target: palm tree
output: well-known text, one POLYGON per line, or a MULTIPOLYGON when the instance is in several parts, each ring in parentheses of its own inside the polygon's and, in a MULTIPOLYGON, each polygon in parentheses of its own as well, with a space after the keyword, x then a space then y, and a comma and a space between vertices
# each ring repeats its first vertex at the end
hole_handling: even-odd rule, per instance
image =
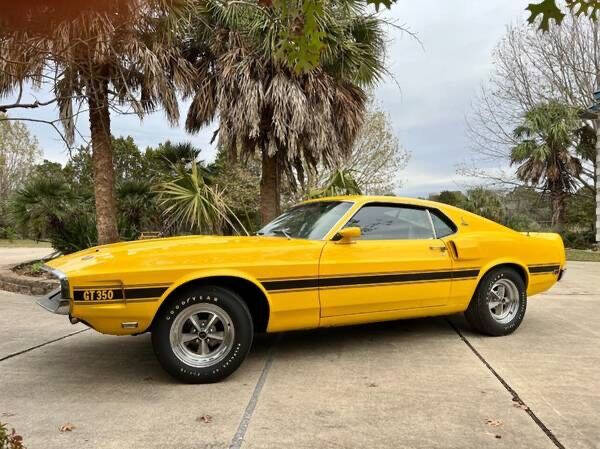
MULTIPOLYGON (((81 107, 87 107, 91 133, 94 187, 98 237, 101 244, 119 240, 114 184, 113 150, 111 142, 110 123, 111 111, 118 112, 124 107, 137 113, 140 117, 159 106, 163 108, 168 119, 173 123, 177 122, 179 115, 176 92, 191 93, 197 79, 194 67, 183 58, 177 40, 184 23, 187 0, 173 2, 166 0, 93 0, 76 7, 72 1, 58 0, 51 2, 24 0, 21 13, 2 17, 0 21, 0 96, 15 95, 20 101, 24 83, 30 83, 36 88, 45 88, 52 91, 55 99, 48 102, 57 104, 64 131, 63 139, 70 145, 75 139, 75 120, 81 107)), ((28 107, 39 107, 38 103, 28 107)), ((19 104, 10 107, 24 107, 19 104)))
POLYGON ((189 110, 186 125, 189 132, 196 132, 219 116, 218 136, 220 145, 243 158, 259 153, 262 162, 260 215, 263 224, 280 213, 280 195, 282 176, 286 176, 294 186, 305 170, 318 165, 332 166, 335 160, 351 151, 353 141, 363 122, 367 96, 363 89, 375 83, 383 73, 384 42, 381 21, 376 16, 365 13, 363 4, 354 0, 324 3, 318 24, 324 44, 317 67, 307 72, 299 73, 281 61, 278 36, 285 30, 277 8, 265 8, 234 1, 229 7, 216 0, 208 0, 204 15, 195 28, 195 35, 187 52, 199 71, 198 89, 189 110))
POLYGON ((552 226, 558 231, 562 231, 565 220, 565 201, 569 194, 577 188, 577 180, 580 176, 582 169, 582 163, 573 150, 576 134, 581 127, 577 112, 575 109, 557 102, 550 102, 536 106, 525 114, 522 124, 515 128, 514 136, 520 142, 511 149, 511 164, 517 164, 517 177, 521 180, 535 186, 539 186, 550 194, 552 214, 552 226))
POLYGON ((159 196, 159 205, 163 207, 163 214, 171 226, 179 227, 183 225, 194 231, 201 233, 222 233, 224 229, 247 233, 243 225, 226 203, 223 190, 216 186, 211 186, 207 184, 197 163, 193 162, 189 172, 183 167, 174 166, 173 169, 179 173, 175 179, 158 184, 155 189, 159 196))

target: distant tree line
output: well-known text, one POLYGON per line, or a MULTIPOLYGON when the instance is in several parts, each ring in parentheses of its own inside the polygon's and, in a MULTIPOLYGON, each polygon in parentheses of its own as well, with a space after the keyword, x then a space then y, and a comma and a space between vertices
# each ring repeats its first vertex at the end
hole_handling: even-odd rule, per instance
MULTIPOLYGON (((141 150, 132 137, 111 137, 114 171, 118 226, 121 240, 137 239, 144 231, 157 232, 163 235, 253 233, 261 227, 260 200, 261 154, 249 155, 242 161, 220 146, 212 163, 203 161, 201 150, 190 143, 167 142, 141 150)), ((28 238, 51 241, 56 249, 68 253, 98 244, 94 195, 94 177, 93 150, 87 146, 81 146, 71 151, 66 164, 39 160, 41 152, 35 140, 23 124, 7 121, 0 124, 0 153, 6 160, 20 158, 21 164, 0 165, 0 179, 9 179, 0 195, 0 238, 28 238), (20 132, 20 144, 3 145, 16 129, 20 132)), ((399 182, 399 174, 406 165, 409 155, 394 137, 389 119, 374 103, 370 103, 364 125, 359 129, 357 141, 347 156, 337 158, 331 168, 321 167, 318 173, 309 172, 297 183, 283 182, 280 191, 284 208, 310 197, 334 194, 373 193, 392 194, 399 182), (340 173, 344 181, 339 183, 340 173)))
MULTIPOLYGON (((553 212, 549 193, 541 193, 532 187, 522 186, 517 188, 505 189, 492 189, 481 187, 471 188, 464 191, 443 191, 438 194, 430 195, 429 199, 458 207, 472 212, 521 232, 546 232, 555 230, 552 223, 553 212)), ((565 245, 570 248, 588 249, 594 237, 595 202, 593 198, 580 191, 566 197, 565 201, 564 218, 564 225, 561 232, 565 245)))

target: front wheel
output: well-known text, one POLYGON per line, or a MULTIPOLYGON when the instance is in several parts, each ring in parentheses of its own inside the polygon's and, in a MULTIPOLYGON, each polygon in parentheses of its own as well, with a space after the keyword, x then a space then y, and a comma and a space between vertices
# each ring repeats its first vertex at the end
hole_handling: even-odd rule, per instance
POLYGON ((221 287, 209 286, 190 289, 170 299, 161 310, 152 332, 152 342, 155 354, 165 370, 178 379, 190 383, 207 383, 219 381, 231 374, 240 366, 250 349, 253 336, 253 323, 247 306, 237 294, 221 287))
POLYGON ((527 304, 526 286, 522 278, 513 268, 501 267, 491 271, 483 277, 465 313, 465 317, 471 326, 476 330, 487 335, 496 336, 508 335, 516 330, 523 320, 527 304))

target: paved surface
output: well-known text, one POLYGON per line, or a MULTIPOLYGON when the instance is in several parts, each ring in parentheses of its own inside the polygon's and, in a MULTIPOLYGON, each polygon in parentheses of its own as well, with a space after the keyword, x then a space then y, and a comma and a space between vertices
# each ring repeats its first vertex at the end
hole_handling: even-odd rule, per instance
POLYGON ((46 248, 12 248, 0 247, 0 267, 17 264, 19 263, 37 259, 44 257, 50 254, 54 251, 52 248, 44 247, 46 248))
POLYGON ((106 337, 80 326, 71 326, 64 317, 50 315, 33 304, 34 298, 0 292, 0 420, 18 429, 30 449, 75 448, 340 448, 600 448, 600 264, 571 262, 566 279, 547 294, 531 298, 525 320, 516 334, 498 339, 474 335, 460 317, 414 320, 258 337, 249 358, 235 374, 222 383, 211 385, 181 385, 170 379, 155 361, 148 336, 130 337, 106 337), (69 423, 75 428, 70 432, 59 433, 59 426, 69 423), (210 414, 208 424, 196 419, 210 414))

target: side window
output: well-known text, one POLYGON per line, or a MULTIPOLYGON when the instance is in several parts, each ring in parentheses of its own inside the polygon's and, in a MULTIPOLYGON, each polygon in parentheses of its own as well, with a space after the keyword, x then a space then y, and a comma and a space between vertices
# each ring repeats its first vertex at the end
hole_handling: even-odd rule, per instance
POLYGON ((352 218, 345 226, 350 227, 357 226, 361 228, 361 239, 366 240, 419 239, 434 239, 433 230, 426 210, 409 206, 399 205, 372 204, 363 206, 352 218))
POLYGON ((456 232, 456 228, 454 224, 445 216, 436 210, 430 210, 431 217, 437 238, 441 238, 452 234, 456 232))

